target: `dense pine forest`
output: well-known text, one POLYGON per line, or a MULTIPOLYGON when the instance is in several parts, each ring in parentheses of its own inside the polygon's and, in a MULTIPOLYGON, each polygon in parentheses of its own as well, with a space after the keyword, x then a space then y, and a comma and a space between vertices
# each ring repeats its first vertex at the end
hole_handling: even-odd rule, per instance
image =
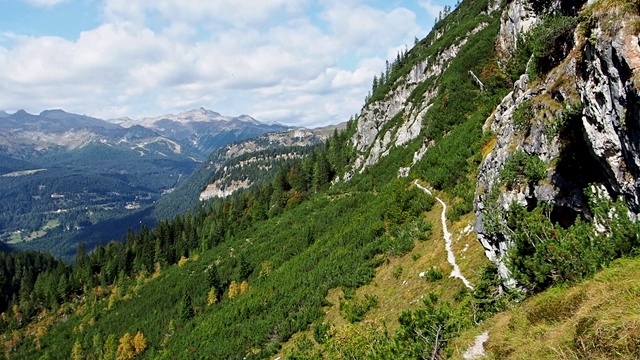
MULTIPOLYGON (((594 154, 582 163, 577 155, 589 138, 581 123, 589 114, 589 98, 578 96, 577 76, 565 68, 577 67, 586 73, 585 54, 610 38, 590 29, 613 23, 607 16, 628 16, 639 30, 640 4, 631 0, 600 0, 591 5, 573 1, 560 2, 467 0, 445 12, 429 35, 398 55, 375 79, 362 111, 323 144, 277 164, 267 177, 250 189, 205 202, 150 229, 130 230, 124 240, 100 243, 92 252, 79 244, 72 265, 36 252, 0 252, 0 348, 6 358, 61 359, 277 359, 475 359, 487 352, 489 358, 638 358, 638 320, 640 224, 635 220, 633 197, 623 188, 601 180, 607 176, 594 154), (497 45, 511 9, 519 5, 539 22, 517 38, 517 51, 506 56, 497 45), (404 90, 403 109, 388 119, 379 114, 387 110, 404 90), (411 139, 406 125, 417 113, 421 130, 411 139), (479 340, 486 345, 479 356, 470 350, 479 340), (602 171, 602 176, 575 175, 586 170, 602 171), (360 146, 370 134, 374 140, 368 148, 360 146), (550 196, 552 186, 565 187, 550 196), (579 204, 569 208, 567 198, 579 204)), ((626 133, 636 134, 636 115, 629 106, 626 133)), ((639 87, 629 74, 628 91, 636 97, 639 87)))

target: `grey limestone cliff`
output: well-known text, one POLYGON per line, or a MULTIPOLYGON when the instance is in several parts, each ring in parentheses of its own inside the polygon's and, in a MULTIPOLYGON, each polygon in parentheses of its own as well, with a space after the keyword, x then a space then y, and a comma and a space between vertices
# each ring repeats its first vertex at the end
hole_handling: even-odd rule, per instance
MULTIPOLYGON (((603 9, 598 1, 583 10, 590 15, 589 20, 577 27, 573 36, 573 45, 559 65, 539 78, 531 79, 525 74, 514 84, 513 92, 506 96, 485 125, 485 131, 494 132, 493 146, 482 162, 478 173, 475 204, 476 222, 475 230, 489 258, 498 263, 502 275, 508 279, 509 274, 502 260, 510 245, 509 234, 494 230, 493 223, 503 222, 506 211, 514 202, 527 208, 544 201, 552 205, 551 220, 561 224, 569 224, 578 216, 589 220, 590 216, 584 191, 591 183, 606 189, 611 197, 624 197, 632 213, 640 213, 640 189, 639 185, 640 165, 640 114, 639 109, 640 49, 637 31, 638 16, 619 7, 603 9), (515 152, 524 152, 527 156, 539 158, 546 166, 546 173, 543 179, 510 186, 505 186, 502 171, 515 152), (522 113, 529 115, 523 124, 522 113)), ((516 16, 522 9, 516 0, 505 11, 503 26, 496 47, 508 48, 522 27, 522 16, 516 16)), ((529 20, 535 16, 523 16, 529 20)))

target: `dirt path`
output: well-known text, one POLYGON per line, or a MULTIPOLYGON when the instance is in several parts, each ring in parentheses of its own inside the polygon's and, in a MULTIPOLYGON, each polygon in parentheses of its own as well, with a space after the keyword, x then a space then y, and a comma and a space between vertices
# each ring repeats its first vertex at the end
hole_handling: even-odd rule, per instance
POLYGON ((489 332, 487 331, 477 336, 473 345, 462 355, 465 360, 472 360, 479 359, 486 356, 484 345, 489 339, 489 332))
MULTIPOLYGON (((467 280, 461 272, 452 249, 452 243, 451 239, 452 235, 448 230, 446 222, 446 211, 447 207, 445 203, 440 198, 436 197, 434 198, 442 205, 443 209, 441 213, 441 219, 446 251, 447 251, 447 260, 453 269, 450 275, 452 277, 459 278, 464 284, 468 288, 472 290, 474 289, 473 285, 467 280)), ((433 196, 432 192, 428 189, 420 185, 416 180, 414 183, 416 186, 428 194, 433 196)))

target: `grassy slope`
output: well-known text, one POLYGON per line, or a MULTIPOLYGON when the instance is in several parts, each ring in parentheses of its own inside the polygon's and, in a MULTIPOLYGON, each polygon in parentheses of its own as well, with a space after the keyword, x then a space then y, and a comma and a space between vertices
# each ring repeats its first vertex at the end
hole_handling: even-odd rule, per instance
POLYGON ((155 279, 145 275, 134 282, 124 281, 117 287, 110 287, 106 294, 80 299, 63 311, 67 316, 57 318, 66 320, 49 328, 39 342, 40 349, 32 347, 28 338, 14 356, 29 358, 44 354, 56 358, 70 354, 73 343, 78 340, 87 352, 91 352, 92 338, 99 336, 103 341, 110 333, 119 338, 126 332, 143 331, 148 341, 148 356, 154 358, 169 354, 182 358, 234 358, 252 354, 261 359, 275 352, 283 341, 321 316, 329 289, 339 287, 356 288, 370 281, 377 266, 399 248, 406 248, 406 242, 414 240, 403 235, 402 239, 385 236, 390 230, 401 235, 416 223, 416 215, 408 215, 406 224, 399 227, 383 220, 386 211, 394 204, 408 200, 395 197, 413 191, 416 196, 424 196, 419 190, 406 190, 407 181, 386 186, 377 193, 345 193, 328 196, 319 195, 302 205, 269 220, 255 223, 245 229, 236 229, 227 241, 180 266, 163 269, 155 279), (240 253, 247 259, 253 272, 248 281, 250 287, 247 293, 230 300, 224 292, 220 303, 207 307, 207 268, 217 263, 223 281, 240 280, 238 273, 240 253), (192 296, 196 317, 190 321, 180 320, 181 301, 186 291, 192 296), (266 261, 272 270, 269 276, 259 275, 266 261), (313 229, 314 238, 311 242, 305 235, 307 227, 313 229))
MULTIPOLYGON (((377 296, 378 305, 369 311, 360 324, 363 328, 383 326, 392 334, 398 327, 398 316, 402 311, 421 307, 423 297, 430 292, 436 293, 444 300, 453 301, 459 293, 466 290, 461 280, 446 276, 451 272, 452 268, 447 262, 440 216, 442 209, 440 205, 436 205, 433 209, 425 214, 427 221, 433 225, 433 233, 428 241, 416 241, 413 250, 404 255, 390 259, 377 268, 375 275, 371 282, 357 289, 355 293, 355 298, 364 298, 365 294, 377 296), (418 275, 433 267, 441 269, 445 276, 442 280, 432 283, 418 275), (402 269, 399 276, 394 275, 398 268, 402 269)), ((473 284, 479 275, 476 271, 488 262, 483 253, 483 249, 476 239, 476 234, 468 230, 473 223, 473 214, 468 214, 456 222, 447 224, 452 235, 453 249, 462 272, 473 284)), ((336 333, 346 332, 350 325, 340 314, 340 301, 344 300, 344 292, 340 287, 329 290, 327 301, 331 304, 323 309, 325 313, 324 317, 316 322, 330 324, 336 333)), ((314 333, 310 330, 296 334, 284 345, 279 355, 284 358, 294 350, 302 338, 312 339, 314 333)))
POLYGON ((477 328, 463 333, 451 346, 456 349, 454 358, 460 359, 477 334, 489 331, 490 338, 485 345, 490 359, 574 359, 578 358, 601 359, 640 359, 640 258, 628 258, 616 261, 608 268, 598 273, 595 277, 574 286, 555 287, 529 299, 509 310, 496 315, 477 328))

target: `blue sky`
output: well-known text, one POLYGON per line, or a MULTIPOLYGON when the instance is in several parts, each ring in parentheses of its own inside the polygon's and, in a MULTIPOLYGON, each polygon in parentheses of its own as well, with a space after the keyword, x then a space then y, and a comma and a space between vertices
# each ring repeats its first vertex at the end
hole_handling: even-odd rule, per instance
POLYGON ((11 112, 21 109, 34 113, 54 108, 108 119, 122 117, 140 118, 204 107, 229 115, 249 114, 261 120, 310 127, 342 122, 359 111, 374 75, 384 69, 385 60, 394 58, 398 50, 412 44, 415 37, 423 38, 431 28, 438 13, 444 5, 454 6, 453 0, 240 0, 0 0, 0 110, 11 112))

